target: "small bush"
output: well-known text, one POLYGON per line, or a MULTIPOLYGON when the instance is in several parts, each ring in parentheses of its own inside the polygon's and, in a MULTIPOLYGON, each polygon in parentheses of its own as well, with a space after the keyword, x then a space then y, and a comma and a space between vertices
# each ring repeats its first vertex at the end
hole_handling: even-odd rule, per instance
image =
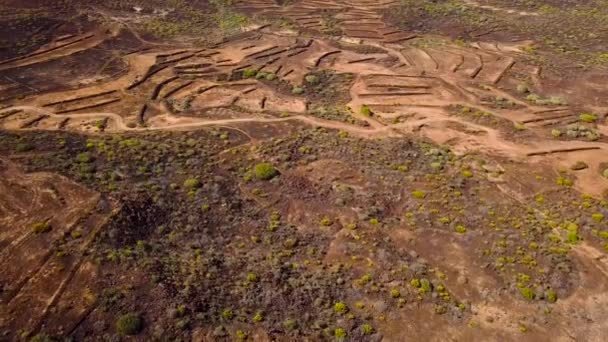
POLYGON ((362 115, 370 117, 373 116, 373 113, 370 107, 366 105, 362 105, 360 109, 360 112, 362 115))
POLYGON ((258 278, 256 274, 254 273, 248 273, 247 276, 247 281, 250 282, 257 282, 258 280, 258 278))
POLYGON ((567 105, 568 104, 566 100, 560 97, 556 96, 551 96, 547 101, 549 104, 559 106, 567 105))
POLYGON ((334 331, 334 336, 338 339, 344 339, 347 335, 347 333, 345 329, 341 328, 336 328, 334 331))
POLYGON ((605 216, 600 213, 594 213, 596 214, 592 214, 592 219, 597 222, 602 222, 604 218, 604 217, 605 216))
POLYGON ((424 199, 426 196, 426 194, 422 191, 417 190, 412 192, 412 196, 417 199, 424 199))
POLYGON ((195 178, 188 178, 190 179, 186 179, 183 184, 186 189, 190 190, 194 190, 200 187, 201 185, 199 179, 195 178))
POLYGON ((238 341, 239 340, 246 340, 248 335, 247 333, 241 330, 237 330, 235 334, 238 341))
POLYGON ((88 163, 92 161, 93 159, 93 157, 91 153, 89 152, 85 152, 78 154, 76 157, 76 161, 79 163, 88 163))
POLYGON ((323 226, 329 226, 333 224, 333 220, 327 216, 324 216, 320 222, 320 225, 323 226))
POLYGON ((312 75, 307 75, 305 78, 306 82, 312 84, 317 84, 319 81, 319 77, 311 74, 312 75))
POLYGON ((527 287, 520 287, 519 289, 521 294, 526 300, 530 301, 534 300, 536 296, 533 290, 527 287))
POLYGON ((361 331, 363 335, 371 335, 374 331, 373 327, 369 324, 365 324, 361 325, 361 331))
POLYGON ((289 331, 293 330, 297 328, 297 323, 295 320, 291 319, 286 319, 283 323, 283 327, 288 331, 289 331))
POLYGON ((531 92, 527 84, 518 84, 516 90, 517 92, 523 94, 531 92))
POLYGON ((116 324, 116 329, 119 334, 124 335, 136 335, 141 331, 143 327, 143 323, 141 318, 139 314, 133 313, 129 313, 122 315, 117 319, 116 324))
POLYGON ((363 286, 369 283, 372 279, 371 275, 367 274, 364 275, 356 281, 359 285, 363 286))
POLYGON ((467 230, 466 227, 462 226, 463 225, 459 225, 454 228, 455 232, 462 234, 466 233, 467 230))
POLYGON ((252 78, 256 76, 257 74, 257 70, 253 69, 245 69, 243 72, 243 77, 246 78, 252 78))
POLYGON ((420 281, 420 289, 422 293, 430 293, 432 290, 432 285, 428 279, 424 278, 423 277, 420 281))
POLYGON ((334 311, 339 314, 343 314, 347 312, 348 312, 348 308, 346 304, 342 302, 336 302, 334 306, 334 311))
POLYGON ((304 93, 304 89, 302 87, 294 86, 292 89, 292 94, 296 95, 300 95, 304 93))
POLYGON ((234 316, 234 314, 232 310, 227 308, 222 311, 221 315, 224 320, 231 320, 234 316))
POLYGON ((517 122, 515 123, 514 124, 514 129, 518 131, 521 131, 526 130, 526 126, 523 123, 517 122))
POLYGON ((560 130, 556 129, 552 129, 551 134, 554 138, 558 138, 561 137, 562 133, 560 130))
POLYGON ((549 303, 555 303, 557 300, 557 294, 554 290, 550 289, 546 291, 546 298, 549 303))
POLYGON ((38 222, 33 225, 32 229, 35 234, 38 234, 45 233, 51 230, 51 225, 47 222, 38 222))
POLYGON ((536 102, 542 99, 541 98, 541 97, 535 94, 529 94, 526 98, 526 100, 532 102, 536 102))
POLYGON ((580 121, 588 123, 593 123, 597 121, 597 115, 590 113, 581 113, 579 117, 580 121))
POLYGON ((256 165, 255 164, 254 171, 255 177, 260 180, 269 180, 275 177, 278 173, 278 172, 272 164, 268 163, 260 163, 256 165))
POLYGON ((261 312, 257 312, 253 317, 252 320, 255 322, 262 322, 264 319, 263 314, 261 312))
POLYGON ((564 186, 568 187, 573 185, 573 181, 567 178, 561 177, 559 177, 556 181, 557 185, 564 186))
POLYGON ((397 289, 392 289, 390 292, 391 297, 394 298, 399 298, 401 295, 399 290, 397 289))

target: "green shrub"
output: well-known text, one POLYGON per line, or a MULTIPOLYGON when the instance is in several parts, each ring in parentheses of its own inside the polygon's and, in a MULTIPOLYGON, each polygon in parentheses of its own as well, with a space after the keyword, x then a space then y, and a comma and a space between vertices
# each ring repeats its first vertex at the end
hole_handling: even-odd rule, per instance
POLYGON ((590 113, 583 113, 579 115, 579 117, 580 121, 588 123, 593 123, 597 121, 597 115, 590 113))
POLYGON ((278 173, 278 172, 272 164, 268 163, 260 163, 254 166, 254 173, 256 178, 260 180, 269 180, 275 177, 278 173))
POLYGON ((346 304, 342 302, 336 302, 334 306, 334 311, 339 314, 343 314, 347 312, 348 312, 348 308, 346 304))
POLYGON ((527 84, 518 84, 516 90, 517 92, 522 94, 530 92, 530 90, 527 84))
POLYGON ((373 327, 369 324, 365 324, 361 325, 361 331, 363 335, 371 335, 374 331, 373 327))
POLYGON ((432 285, 428 279, 424 278, 423 277, 420 281, 420 289, 422 293, 430 293, 432 290, 432 285))
POLYGON ((297 328, 297 323, 295 320, 291 319, 286 319, 283 323, 283 327, 288 331, 289 331, 293 330, 297 328))
POLYGON ((573 244, 578 242, 579 240, 580 242, 580 237, 578 234, 578 226, 575 224, 570 224, 567 229, 568 229, 567 240, 568 243, 572 243, 573 244))
POLYGON ((264 319, 263 314, 261 312, 257 312, 253 317, 252 321, 253 320, 255 322, 262 322, 264 319))
POLYGON ((304 93, 304 89, 302 87, 294 86, 292 89, 292 94, 296 95, 300 95, 304 93))
POLYGON ((257 282, 258 280, 258 278, 256 274, 254 273, 248 273, 247 276, 247 281, 250 282, 257 282))
POLYGON ((522 296, 529 301, 530 301, 534 300, 536 296, 533 290, 527 287, 520 287, 519 290, 522 296))
POLYGON ((394 298, 399 298, 401 295, 399 290, 397 289, 392 289, 390 292, 391 297, 394 298))
POLYGON ((224 320, 231 320, 234 316, 234 314, 232 310, 228 308, 227 308, 222 311, 221 316, 224 320))
POLYGON ((567 105, 568 104, 566 100, 560 97, 556 96, 551 96, 547 101, 549 104, 559 106, 567 105))
POLYGON ((526 96, 526 100, 532 102, 536 102, 542 99, 541 98, 541 97, 535 94, 528 94, 530 95, 526 96))
POLYGON ((565 186, 568 187, 573 185, 573 181, 567 178, 563 177, 558 177, 557 182, 556 180, 557 185, 565 186))
POLYGON ((526 126, 522 123, 518 122, 515 122, 514 125, 514 129, 518 131, 521 131, 526 130, 526 126))
POLYGON ((555 303, 557 300, 557 293, 552 289, 548 289, 546 293, 546 298, 549 303, 555 303))
POLYGON ((370 274, 366 274, 357 280, 357 283, 362 286, 368 284, 372 279, 372 278, 370 274))
POLYGON ((246 340, 248 335, 247 333, 241 330, 237 330, 235 334, 236 338, 239 340, 246 340))
POLYGON ((258 72, 256 76, 255 77, 256 79, 260 79, 264 78, 265 79, 267 75, 267 73, 265 72, 258 72))
POLYGON ((415 190, 417 191, 413 191, 412 194, 413 197, 419 199, 423 199, 427 196, 426 195, 423 191, 415 190))
POLYGON ((319 81, 319 77, 315 75, 311 74, 306 76, 305 77, 306 82, 312 84, 317 84, 319 81))
POLYGON ((362 105, 360 109, 360 113, 365 116, 371 117, 373 114, 373 113, 370 107, 366 105, 362 105))
POLYGON ((467 230, 466 227, 465 227, 461 225, 458 225, 454 228, 455 232, 462 234, 466 233, 467 230))
POLYGON ((36 222, 32 227, 32 229, 35 234, 39 234, 47 232, 51 230, 51 225, 47 222, 36 222))
POLYGON ((345 329, 341 328, 336 328, 334 331, 334 336, 338 339, 344 339, 347 335, 347 333, 345 329))
POLYGON ((118 333, 122 335, 136 335, 142 330, 143 326, 143 322, 139 314, 133 313, 128 313, 120 316, 117 320, 115 326, 118 333))
POLYGON ((93 159, 93 157, 91 153, 89 152, 85 152, 78 154, 76 157, 76 161, 79 163, 88 163, 92 161, 93 159))
POLYGON ((324 216, 320 222, 320 225, 323 226, 329 226, 333 224, 333 220, 330 217, 326 216, 325 217, 324 216))
POLYGON ((257 74, 257 70, 253 69, 245 69, 242 74, 244 78, 252 78, 256 76, 257 74))
POLYGON ((197 178, 189 178, 185 180, 183 184, 185 188, 189 190, 193 190, 198 189, 201 185, 200 180, 197 178))
POLYGON ((604 218, 604 215, 600 213, 596 213, 592 214, 592 219, 597 222, 602 222, 604 218))

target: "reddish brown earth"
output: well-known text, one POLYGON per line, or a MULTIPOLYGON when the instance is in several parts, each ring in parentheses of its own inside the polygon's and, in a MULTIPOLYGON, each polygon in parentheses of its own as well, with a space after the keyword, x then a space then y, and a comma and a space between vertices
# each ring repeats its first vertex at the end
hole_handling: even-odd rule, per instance
POLYGON ((606 328, 607 220, 608 84, 600 50, 558 54, 535 34, 488 24, 487 18, 501 17, 501 25, 528 17, 532 26, 550 18, 590 15, 591 1, 574 8, 565 1, 543 1, 544 7, 498 1, 411 2, 354 0, 281 2, 258 0, 210 3, 176 1, 173 7, 125 0, 99 5, 84 1, 7 3, 0 8, 10 29, 0 32, 2 47, 0 66, 0 237, 2 273, 0 281, 0 340, 56 338, 166 340, 448 340, 602 340, 606 328), (135 312, 141 321, 133 336, 116 326, 120 316, 135 312), (255 174, 255 164, 270 162, 278 172, 268 181, 255 174), (53 13, 70 14, 73 25, 53 13), (202 38, 199 28, 210 30, 202 38), (426 291, 420 280, 431 283, 426 291))

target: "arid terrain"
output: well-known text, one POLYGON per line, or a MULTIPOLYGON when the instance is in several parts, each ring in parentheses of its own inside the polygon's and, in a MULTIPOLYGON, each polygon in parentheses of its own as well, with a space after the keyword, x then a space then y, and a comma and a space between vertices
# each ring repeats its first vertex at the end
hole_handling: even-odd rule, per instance
POLYGON ((608 0, 109 0, 3 0, 0 9, 0 341, 605 341, 608 331, 608 0))

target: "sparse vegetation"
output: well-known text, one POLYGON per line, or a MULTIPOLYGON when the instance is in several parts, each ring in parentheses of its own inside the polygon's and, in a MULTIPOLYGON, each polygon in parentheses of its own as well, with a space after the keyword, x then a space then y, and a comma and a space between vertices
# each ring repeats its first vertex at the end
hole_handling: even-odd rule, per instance
POLYGON ((39 234, 49 232, 51 229, 51 225, 47 222, 36 222, 32 227, 32 229, 35 234, 39 234))
POLYGON ((278 172, 271 163, 259 163, 254 166, 254 173, 256 178, 260 180, 269 180, 273 178, 278 175, 278 172))
POLYGON ((373 113, 370 107, 366 105, 362 105, 360 109, 360 113, 365 116, 371 117, 373 114, 373 113))
POLYGON ((136 313, 127 313, 118 317, 116 321, 115 327, 117 332, 122 335, 136 335, 142 330, 143 326, 143 322, 140 315, 136 313))
POLYGON ((580 295, 595 299, 606 276, 592 270, 608 251, 607 200, 608 161, 603 161, 605 122, 602 73, 606 66, 608 11, 595 0, 567 5, 565 0, 486 0, 479 2, 419 0, 360 4, 300 2, 114 0, 94 3, 79 1, 10 2, 0 7, 0 20, 6 28, 0 38, 3 77, 0 81, 0 211, 6 215, 0 293, 7 299, 1 334, 6 340, 53 340, 50 331, 65 339, 228 340, 370 340, 445 339, 447 332, 470 326, 460 335, 486 339, 498 330, 507 341, 522 332, 556 339, 565 318, 572 339, 586 337, 590 321, 602 330, 602 314, 580 295), (500 321, 492 309, 482 313, 481 307, 501 307, 500 321))
POLYGON ((579 117, 580 121, 588 123, 593 123, 597 121, 597 115, 590 113, 581 113, 579 117))

